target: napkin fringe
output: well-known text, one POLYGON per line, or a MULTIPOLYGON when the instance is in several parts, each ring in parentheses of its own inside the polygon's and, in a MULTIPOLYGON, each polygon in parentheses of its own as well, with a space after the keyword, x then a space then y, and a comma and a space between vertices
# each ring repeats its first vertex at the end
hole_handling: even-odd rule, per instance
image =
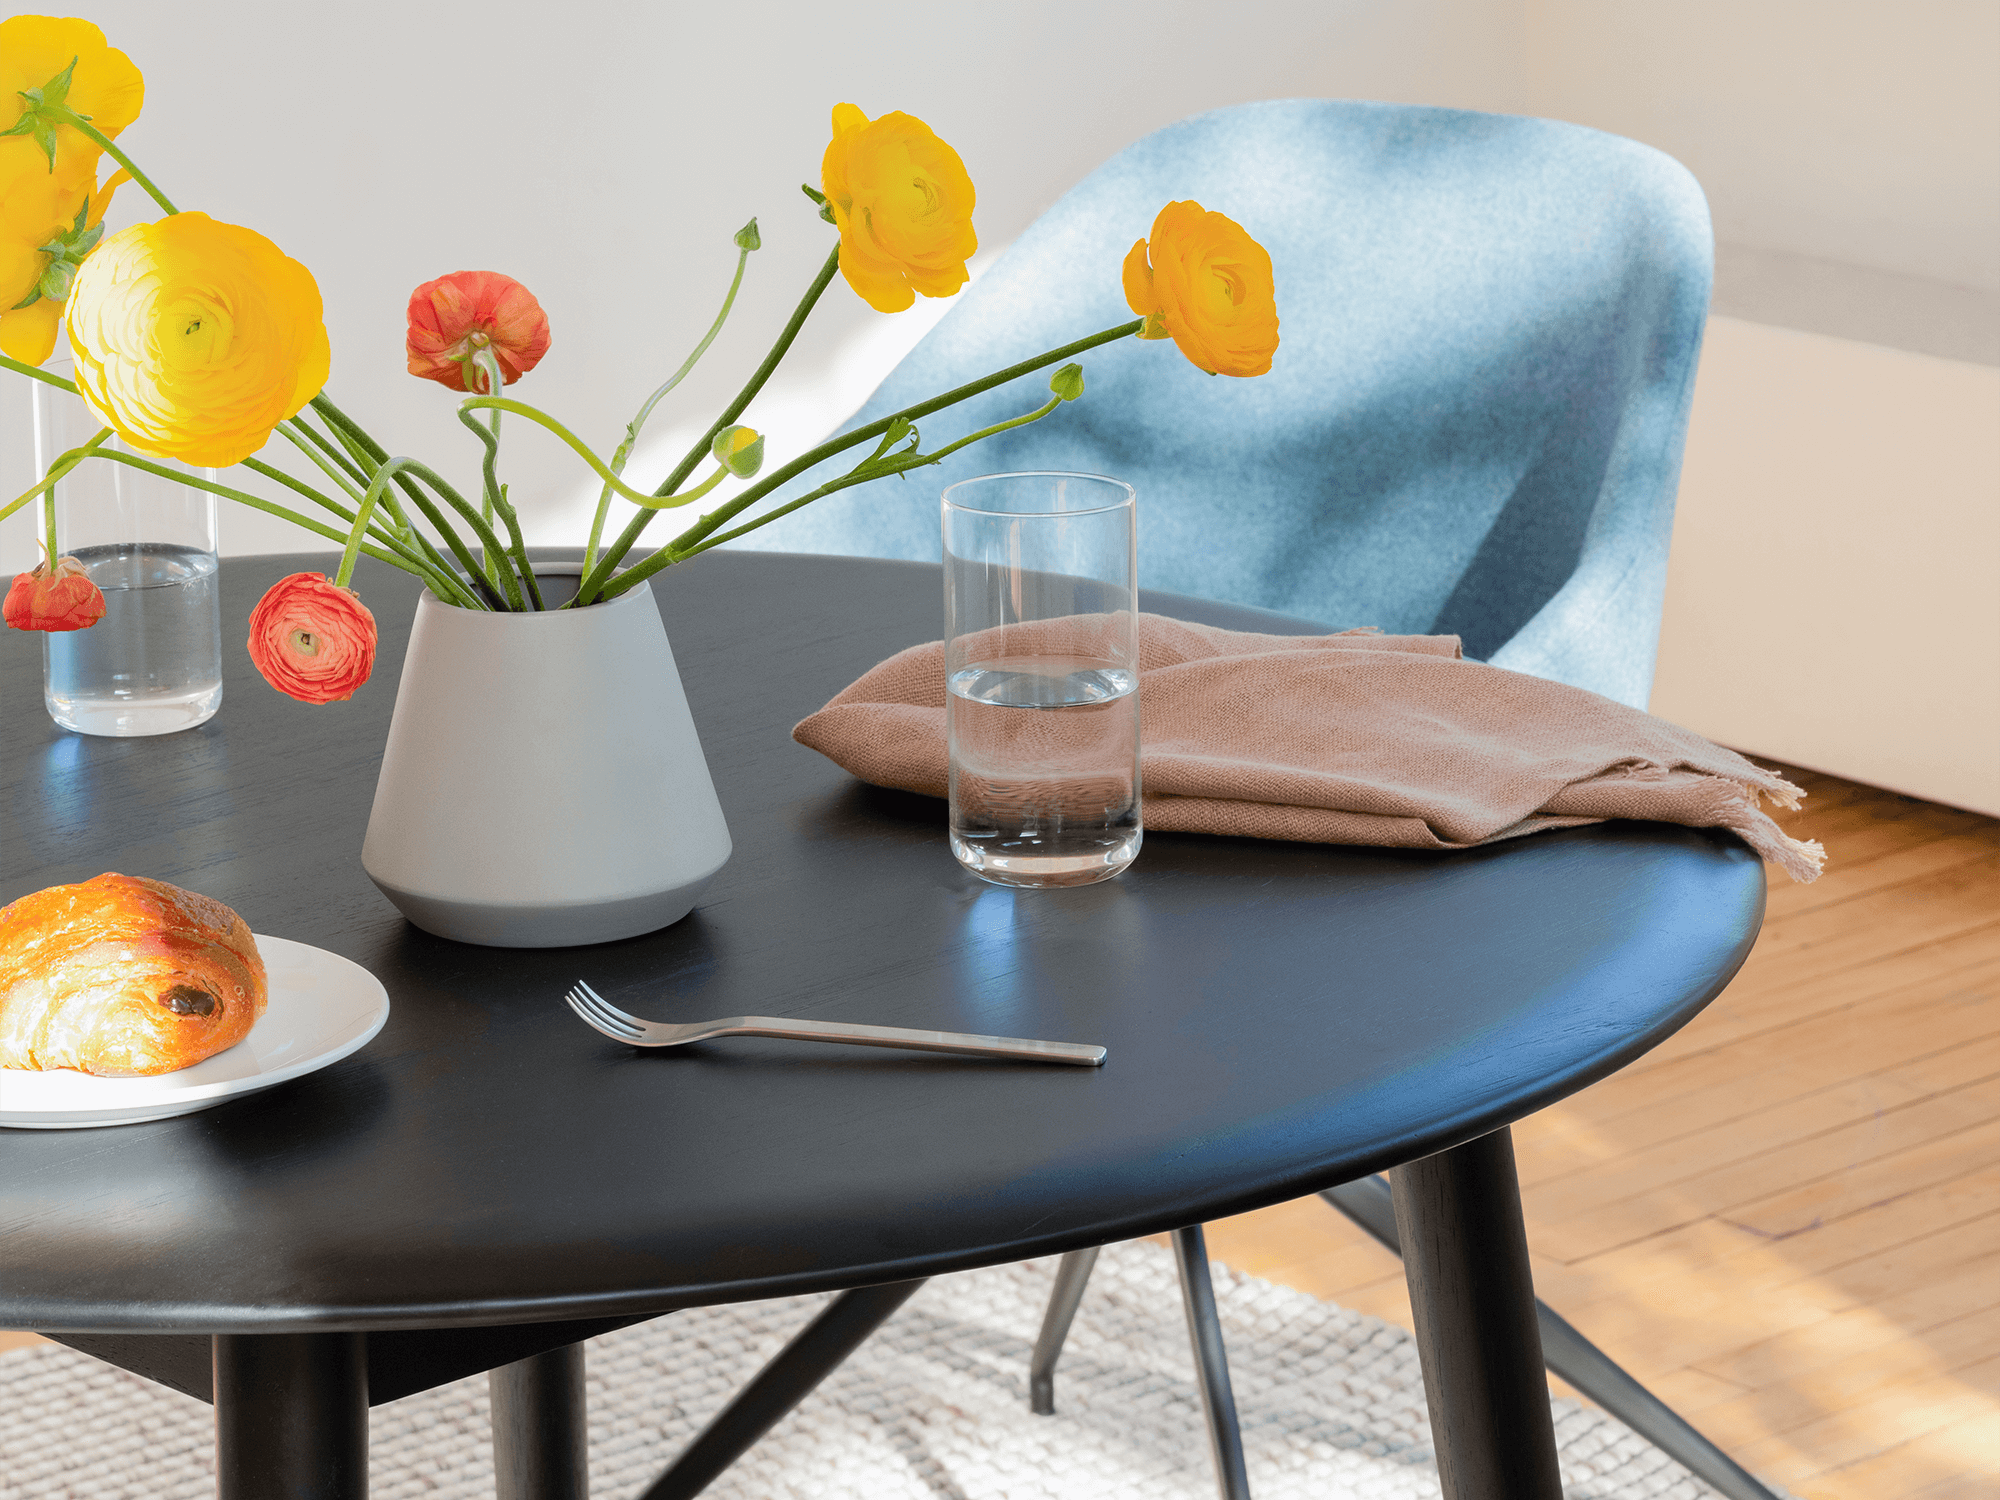
POLYGON ((1779 866, 1794 882, 1809 885, 1822 874, 1826 853, 1819 841, 1793 839, 1760 807, 1760 793, 1782 808, 1796 811, 1806 792, 1772 773, 1764 772, 1769 781, 1749 782, 1714 775, 1703 779, 1715 785, 1717 799, 1715 825, 1734 831, 1765 859, 1779 866))

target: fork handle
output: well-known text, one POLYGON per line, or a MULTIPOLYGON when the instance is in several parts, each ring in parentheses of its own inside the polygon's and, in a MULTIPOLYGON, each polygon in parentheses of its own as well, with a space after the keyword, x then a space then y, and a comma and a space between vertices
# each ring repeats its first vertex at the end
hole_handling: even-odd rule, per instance
POLYGON ((861 1024, 746 1016, 719 1023, 706 1036, 751 1035, 925 1051, 982 1055, 1029 1061, 1052 1062, 1094 1067, 1102 1065, 1107 1054, 1103 1046, 861 1024))

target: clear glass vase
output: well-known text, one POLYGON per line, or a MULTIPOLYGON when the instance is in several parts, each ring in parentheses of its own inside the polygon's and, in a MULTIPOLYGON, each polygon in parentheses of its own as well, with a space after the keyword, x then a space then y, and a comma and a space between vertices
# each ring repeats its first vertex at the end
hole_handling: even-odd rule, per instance
MULTIPOLYGON (((43 634, 45 705, 54 722, 77 733, 122 737, 165 734, 197 726, 213 716, 222 702, 217 497, 112 460, 86 460, 55 486, 58 540, 64 556, 76 557, 105 596, 106 615, 87 630, 43 634)), ((34 385, 34 442, 38 473, 44 473, 57 456, 89 441, 101 426, 79 398, 38 381, 34 385)), ((148 461, 212 480, 215 473, 148 456, 148 461)), ((70 377, 69 362, 52 360, 49 372, 70 377)), ((130 452, 118 438, 102 446, 130 452)))

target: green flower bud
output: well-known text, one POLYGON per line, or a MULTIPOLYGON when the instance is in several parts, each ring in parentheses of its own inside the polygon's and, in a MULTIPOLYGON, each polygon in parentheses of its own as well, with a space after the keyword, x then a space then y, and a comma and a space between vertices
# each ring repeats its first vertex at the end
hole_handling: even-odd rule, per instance
POLYGON ((734 235, 734 242, 738 248, 747 251, 757 251, 762 245, 755 217, 734 235))
POLYGON ((764 436, 747 425, 738 424, 724 429, 717 434, 711 445, 712 456, 736 478, 752 478, 761 468, 765 443, 764 436))
POLYGON ((1050 388, 1053 393, 1064 401, 1077 400, 1084 392, 1085 386, 1081 364, 1073 362, 1060 367, 1051 377, 1050 388))

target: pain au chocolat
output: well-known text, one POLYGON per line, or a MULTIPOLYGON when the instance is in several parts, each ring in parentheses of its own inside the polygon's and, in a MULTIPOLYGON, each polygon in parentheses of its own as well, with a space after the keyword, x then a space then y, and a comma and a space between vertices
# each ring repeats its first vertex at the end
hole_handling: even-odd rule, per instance
POLYGON ((187 1068, 234 1045, 248 1034, 268 1003, 265 969, 248 926, 232 908, 162 881, 107 872, 85 882, 46 888, 0 909, 0 1068, 39 1070, 66 1068, 104 1076, 152 1076, 187 1068))

